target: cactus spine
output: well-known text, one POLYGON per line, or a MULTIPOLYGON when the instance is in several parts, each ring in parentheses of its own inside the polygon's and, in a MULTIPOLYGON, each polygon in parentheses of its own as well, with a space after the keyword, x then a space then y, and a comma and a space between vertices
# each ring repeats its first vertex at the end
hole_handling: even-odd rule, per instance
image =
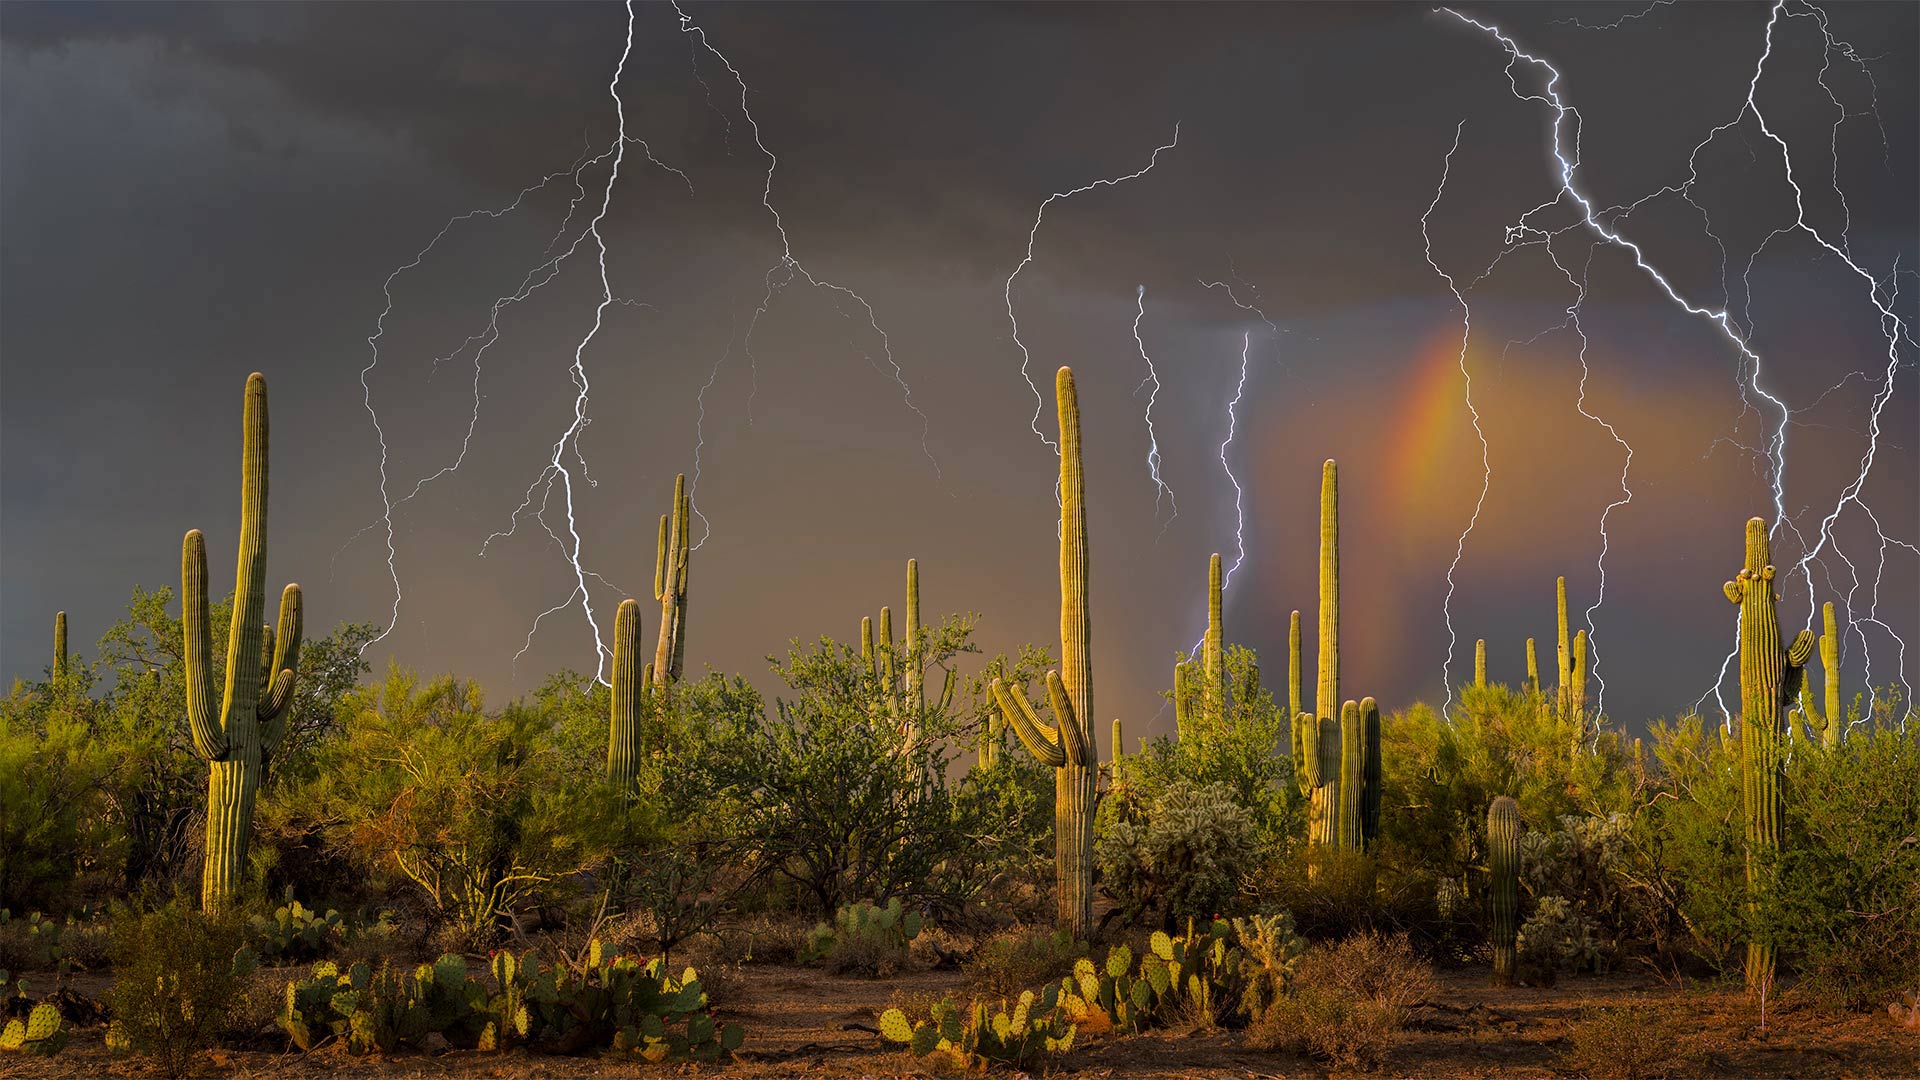
MULTIPOLYGON (((1722 586, 1729 600, 1740 607, 1741 751, 1747 846, 1747 872, 1750 897, 1761 888, 1761 863, 1782 841, 1779 734, 1782 707, 1790 703, 1798 692, 1804 665, 1814 647, 1814 634, 1803 629, 1788 648, 1782 646, 1772 583, 1775 576, 1765 520, 1755 516, 1746 525, 1745 562, 1736 579, 1722 586)), ((1745 971, 1748 993, 1764 992, 1772 983, 1775 950, 1769 940, 1749 940, 1745 971)), ((1750 910, 1758 910, 1757 895, 1750 903, 1750 910)))
POLYGON ((1216 553, 1210 557, 1208 587, 1208 625, 1204 641, 1204 683, 1202 691, 1206 719, 1210 724, 1219 725, 1225 716, 1226 681, 1224 658, 1222 561, 1220 554, 1216 553))
POLYGON ((1056 390, 1059 424, 1060 479, 1058 488, 1060 516, 1061 668, 1047 673, 1047 686, 1057 728, 1039 721, 1021 689, 996 678, 991 687, 1001 711, 1031 754, 1056 769, 1056 871, 1059 926, 1081 940, 1091 936, 1092 920, 1093 818, 1099 755, 1091 730, 1090 611, 1087 584, 1088 553, 1079 412, 1072 371, 1064 366, 1057 373, 1056 390))
POLYGON ((661 518, 660 539, 656 556, 655 599, 662 604, 661 623, 653 665, 655 690, 664 695, 669 692, 672 685, 680 681, 683 673, 685 632, 690 554, 691 513, 685 474, 678 474, 675 482, 672 515, 661 518))
POLYGON ((215 679, 211 661, 205 540, 197 528, 184 535, 182 555, 182 618, 188 718, 194 749, 209 765, 206 845, 202 884, 202 905, 210 911, 224 907, 235 893, 244 874, 253 808, 264 767, 284 733, 284 711, 291 699, 302 634, 302 597, 298 584, 287 585, 281 599, 277 634, 263 626, 268 487, 268 408, 265 378, 256 372, 247 381, 244 400, 241 523, 236 581, 221 704, 214 712, 215 679))
POLYGON ((640 622, 638 601, 630 598, 622 601, 617 610, 613 635, 611 681, 611 703, 606 774, 609 781, 624 792, 631 792, 636 781, 639 735, 639 702, 645 691, 635 684, 643 681, 643 676, 635 670, 638 663, 640 622))
POLYGON ((55 623, 53 675, 56 681, 64 680, 67 674, 67 661, 68 657, 67 642, 67 614, 64 610, 56 613, 55 623))
POLYGON ((1521 859, 1521 822, 1517 802, 1504 794, 1494 799, 1489 808, 1487 825, 1491 886, 1490 894, 1493 929, 1493 952, 1495 981, 1505 986, 1514 980, 1516 941, 1519 924, 1519 892, 1518 881, 1521 859))
POLYGON ((1484 639, 1477 639, 1475 649, 1475 686, 1484 690, 1487 684, 1487 666, 1486 643, 1484 639))

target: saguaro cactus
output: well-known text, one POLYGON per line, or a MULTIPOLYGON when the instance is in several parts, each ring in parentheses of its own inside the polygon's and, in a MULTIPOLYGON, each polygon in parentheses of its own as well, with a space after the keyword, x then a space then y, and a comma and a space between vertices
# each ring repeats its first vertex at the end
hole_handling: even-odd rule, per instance
MULTIPOLYGON (((929 707, 924 688, 926 659, 920 612, 920 593, 917 560, 909 559, 907 565, 906 645, 905 678, 906 688, 905 707, 912 712, 904 721, 916 732, 929 707)), ((950 707, 957 680, 957 670, 948 668, 937 707, 943 712, 950 707)), ((890 654, 891 642, 890 609, 882 607, 882 628, 890 654)), ((889 654, 888 694, 892 694, 891 656, 889 654)), ((890 706, 898 713, 902 705, 890 698, 890 706)), ((868 632, 863 618, 863 634, 868 632)))
POLYGON ((214 710, 215 680, 211 659, 205 540, 197 528, 185 534, 182 552, 182 617, 188 717, 194 750, 209 763, 206 840, 202 885, 202 907, 217 911, 232 898, 244 873, 254 801, 266 762, 284 734, 284 711, 291 700, 303 629, 300 586, 287 584, 281 598, 277 633, 263 625, 268 492, 268 405, 265 377, 255 372, 247 381, 244 400, 241 511, 237 572, 221 706, 214 710))
POLYGON ((1187 739, 1191 730, 1190 723, 1192 719, 1192 661, 1182 661, 1175 664, 1174 679, 1174 699, 1176 722, 1176 731, 1179 737, 1187 739))
POLYGON ((1047 726, 1036 716, 1020 688, 996 678, 991 686, 1000 710, 1030 753, 1056 770, 1056 871, 1059 926, 1081 940, 1089 936, 1092 928, 1093 813, 1099 756, 1091 729, 1090 612, 1087 588, 1088 551, 1079 410, 1072 371, 1062 366, 1056 380, 1059 427, 1060 474, 1058 487, 1060 520, 1061 668, 1047 673, 1046 680, 1056 726, 1047 726))
POLYGON ((1477 639, 1475 647, 1475 686, 1484 690, 1487 684, 1487 666, 1486 643, 1484 639, 1477 639))
POLYGON ((55 681, 64 680, 67 673, 67 613, 63 611, 56 612, 54 643, 54 658, 52 672, 55 681))
MULTIPOLYGON (((1805 665, 1814 648, 1814 634, 1803 629, 1785 649, 1781 642, 1767 529, 1764 519, 1755 516, 1746 523, 1745 564, 1735 579, 1722 587, 1729 600, 1740 607, 1741 740, 1750 904, 1757 910, 1761 881, 1761 863, 1782 843, 1782 802, 1779 782, 1781 710, 1797 696, 1805 665)), ((1775 952, 1770 941, 1749 940, 1746 963, 1746 986, 1750 993, 1763 992, 1772 982, 1775 952)))
POLYGON ((1204 682, 1202 691, 1206 717, 1209 723, 1217 725, 1224 719, 1226 703, 1226 679, 1224 659, 1222 560, 1218 553, 1213 553, 1209 562, 1208 599, 1208 626, 1204 640, 1204 682))
POLYGON ((661 518, 656 558, 655 597, 662 607, 661 624, 653 663, 655 689, 664 695, 681 679, 683 672, 690 552, 691 514, 685 474, 678 474, 675 483, 672 513, 661 518))
POLYGON ((1563 716, 1567 711, 1569 690, 1571 683, 1571 651, 1567 605, 1566 580, 1563 575, 1556 580, 1557 629, 1557 671, 1556 694, 1558 706, 1563 716))
POLYGON ((638 601, 630 598, 622 601, 617 610, 613 635, 611 679, 611 701, 607 763, 607 779, 619 789, 630 792, 635 784, 639 746, 639 711, 642 675, 638 671, 640 620, 638 601))
POLYGON ((1338 806, 1334 846, 1345 849, 1360 850, 1364 843, 1362 802, 1365 794, 1365 726, 1359 705, 1349 699, 1341 707, 1338 806))
POLYGON ((1583 715, 1586 703, 1586 687, 1588 672, 1588 639, 1586 630, 1582 629, 1576 633, 1573 639, 1569 670, 1569 678, 1566 702, 1569 716, 1578 718, 1583 715))
MULTIPOLYGON (((1337 465, 1332 458, 1323 463, 1320 530, 1317 686, 1315 715, 1319 721, 1308 735, 1315 751, 1319 737, 1331 734, 1337 739, 1339 679, 1338 634, 1339 613, 1337 465)), ((1332 816, 1338 812, 1338 769, 1325 768, 1332 756, 1323 749, 1317 754, 1321 765, 1310 778, 1309 809, 1309 835, 1323 843, 1333 843, 1337 830, 1332 827, 1332 816)))
POLYGON ((1364 729, 1364 743, 1363 790, 1361 803, 1363 847, 1371 848, 1380 831, 1382 779, 1381 717, 1375 698, 1367 697, 1360 702, 1361 721, 1364 729))
POLYGON ((1503 795, 1492 800, 1488 814, 1487 826, 1491 883, 1490 896, 1493 931, 1494 980, 1501 984, 1512 984, 1514 977, 1516 941, 1519 924, 1519 893, 1518 880, 1521 862, 1521 821, 1518 806, 1514 799, 1503 795))
POLYGON ((1830 746, 1839 745, 1844 719, 1841 703, 1840 665, 1838 651, 1839 641, 1833 603, 1828 602, 1823 605, 1823 632, 1818 641, 1824 676, 1824 712, 1814 705, 1808 681, 1803 679, 1800 691, 1800 709, 1808 737, 1817 732, 1823 744, 1830 746))
POLYGON ((1111 753, 1113 761, 1118 762, 1124 755, 1123 723, 1121 719, 1116 717, 1112 722, 1111 743, 1111 753))
POLYGON ((1535 642, 1535 638, 1529 637, 1526 641, 1526 690, 1530 693, 1537 693, 1540 689, 1539 670, 1535 642))

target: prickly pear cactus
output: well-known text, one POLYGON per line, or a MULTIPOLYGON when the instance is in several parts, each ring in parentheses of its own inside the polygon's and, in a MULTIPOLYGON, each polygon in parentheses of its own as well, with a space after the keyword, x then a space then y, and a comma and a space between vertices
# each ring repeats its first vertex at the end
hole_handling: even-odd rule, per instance
POLYGON ((56 1006, 46 1001, 35 1005, 24 1020, 17 1018, 9 1021, 0 1033, 0 1050, 13 1051, 42 1056, 51 1056, 64 1048, 67 1038, 60 1012, 56 1006))

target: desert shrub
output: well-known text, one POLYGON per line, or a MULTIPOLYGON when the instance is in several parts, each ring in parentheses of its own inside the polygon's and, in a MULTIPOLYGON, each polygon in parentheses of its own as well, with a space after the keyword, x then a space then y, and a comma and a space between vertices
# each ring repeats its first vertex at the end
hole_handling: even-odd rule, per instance
POLYGON ((1689 714, 1671 722, 1656 722, 1651 729, 1652 750, 1659 767, 1654 786, 1632 818, 1622 870, 1647 915, 1643 931, 1662 952, 1676 952, 1683 948, 1717 971, 1737 967, 1749 924, 1739 740, 1721 724, 1689 714))
POLYGON ((1314 940, 1340 940, 1363 931, 1400 931, 1415 935, 1425 948, 1445 938, 1450 928, 1438 917, 1435 896, 1438 888, 1432 876, 1420 870, 1404 871, 1396 865, 1395 853, 1386 848, 1378 855, 1343 849, 1301 847, 1269 857, 1253 875, 1251 902, 1263 911, 1289 911, 1300 933, 1314 940))
POLYGON ((1531 913, 1519 929, 1516 945, 1516 959, 1522 981, 1535 985, 1552 986, 1558 974, 1598 969, 1604 950, 1597 928, 1574 904, 1559 896, 1547 896, 1536 899, 1531 913))
POLYGON ((0 906, 14 910, 65 910, 73 900, 73 884, 83 873, 117 862, 119 839, 102 821, 104 787, 121 760, 93 736, 89 715, 99 708, 73 684, 84 668, 74 667, 66 679, 28 687, 16 685, 13 693, 0 701, 0 906))
POLYGON ((988 762, 969 769, 954 788, 953 813, 960 840, 936 869, 928 902, 945 924, 994 926, 1040 916, 1052 883, 1054 770, 1033 758, 1005 729, 984 736, 998 743, 988 762))
POLYGON ((971 988, 988 997, 1011 997, 1019 992, 1059 978, 1070 972, 1080 954, 1079 945, 1067 931, 1033 926, 1000 932, 978 946, 964 968, 971 988))
POLYGON ((1857 727, 1838 748, 1797 746, 1786 773, 1787 834, 1772 875, 1769 900, 1779 946, 1807 986, 1849 1008, 1878 1008, 1900 991, 1911 989, 1920 961, 1920 823, 1920 725, 1902 733, 1885 714, 1879 721, 1857 727))
POLYGON ((866 902, 844 905, 838 910, 832 923, 820 923, 810 935, 800 957, 803 962, 823 961, 828 970, 835 974, 856 974, 871 978, 893 975, 905 967, 911 943, 920 933, 923 919, 919 911, 906 911, 896 895, 883 906, 866 902))
POLYGON ((233 1010, 252 971, 251 954, 243 950, 243 935, 237 917, 203 914, 189 899, 177 897, 164 906, 146 912, 123 906, 114 913, 112 959, 116 978, 106 997, 115 1022, 112 1039, 153 1058, 167 1076, 183 1075, 229 1026, 233 1010))
POLYGON ((1570 1045, 1561 1060, 1562 1067, 1588 1080, 1665 1080, 1698 1075, 1709 1061, 1668 1010, 1655 1006, 1630 1005, 1613 1008, 1584 1010, 1569 1036, 1570 1045))
POLYGON ((1385 1061, 1404 1030, 1412 1009, 1435 994, 1438 985, 1430 967, 1416 956, 1405 935, 1389 936, 1366 932, 1334 945, 1316 946, 1298 960, 1293 976, 1291 993, 1276 997, 1264 1011, 1252 1018, 1247 1035, 1248 1045, 1258 1049, 1283 1049, 1310 1055, 1341 1068, 1376 1068, 1385 1061))
POLYGON ((1185 918, 1208 918, 1231 911, 1240 892, 1242 871, 1255 857, 1256 831, 1251 813, 1234 801, 1232 789, 1222 782, 1199 786, 1177 779, 1156 793, 1132 788, 1110 796, 1103 807, 1095 854, 1104 889, 1130 923, 1156 912, 1168 927, 1185 918))

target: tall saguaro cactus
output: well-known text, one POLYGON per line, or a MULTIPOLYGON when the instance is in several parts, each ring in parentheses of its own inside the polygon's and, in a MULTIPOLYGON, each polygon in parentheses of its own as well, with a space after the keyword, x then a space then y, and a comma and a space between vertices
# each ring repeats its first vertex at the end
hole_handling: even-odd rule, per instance
POLYGON ((1586 706, 1586 688, 1588 673, 1588 638, 1586 629, 1582 629, 1574 635, 1570 660, 1567 696, 1567 710, 1570 717, 1581 718, 1586 706))
POLYGON ((1222 561, 1219 553, 1213 553, 1209 562, 1208 599, 1208 625, 1203 645, 1204 669, 1203 699, 1207 721, 1217 726, 1224 718, 1226 705, 1226 678, 1224 656, 1222 561))
POLYGON ((1512 984, 1515 973, 1516 942, 1519 923, 1519 893, 1518 880, 1521 863, 1521 839, 1522 825, 1517 803, 1510 797, 1503 795, 1493 799, 1489 809, 1487 825, 1491 884, 1490 895, 1493 930, 1493 952, 1495 981, 1503 985, 1512 984))
MULTIPOLYGON (((925 691, 926 651, 921 619, 919 572, 916 558, 907 561, 907 580, 905 670, 906 689, 904 703, 895 695, 891 653, 891 615, 888 607, 881 608, 883 643, 887 650, 886 692, 890 708, 916 733, 930 707, 925 691)), ((948 668, 938 702, 938 708, 942 713, 950 707, 957 681, 957 669, 948 668)), ((862 639, 871 666, 871 636, 862 639)), ((867 620, 863 618, 863 635, 870 635, 867 620)))
MULTIPOLYGON (((1765 520, 1756 516, 1746 523, 1745 562, 1736 579, 1722 586, 1729 600, 1740 607, 1740 659, 1742 764, 1750 903, 1757 909, 1762 863, 1782 842, 1782 800, 1779 783, 1781 710, 1795 698, 1814 644, 1814 634, 1804 629, 1787 647, 1782 647, 1773 586, 1776 571, 1770 560, 1769 540, 1765 520)), ((1749 940, 1746 961, 1746 986, 1750 993, 1763 992, 1771 984, 1774 967, 1774 948, 1769 940, 1749 940)))
POLYGON ((1323 844, 1335 844, 1338 830, 1332 827, 1332 819, 1337 812, 1339 772, 1326 767, 1330 759, 1338 760, 1318 744, 1330 734, 1338 745, 1339 689, 1338 625, 1339 621, 1338 552, 1339 529, 1338 516, 1337 465, 1332 458, 1323 463, 1320 528, 1317 686, 1315 708, 1316 723, 1307 730, 1309 752, 1319 763, 1309 776, 1309 836, 1323 844))
POLYGON ((643 680, 643 674, 638 672, 640 620, 638 601, 630 598, 622 601, 617 610, 613 636, 611 680, 611 701, 607 766, 607 779, 622 791, 631 791, 635 783, 639 750, 639 709, 644 693, 639 685, 643 680))
POLYGON ((1035 759, 1056 768, 1056 872, 1059 927, 1084 940, 1092 930, 1093 815, 1099 755, 1091 727, 1090 610, 1087 586, 1088 552, 1079 409, 1072 370, 1062 366, 1056 375, 1060 468, 1058 491, 1060 512, 1061 667, 1047 673, 1046 680, 1056 726, 1048 726, 1037 717, 1021 689, 996 678, 991 687, 1001 711, 1035 759))
POLYGON ((1526 641, 1526 690, 1531 693, 1537 693, 1540 689, 1539 669, 1535 642, 1535 638, 1529 637, 1526 641))
POLYGON ((1475 647, 1475 686, 1484 690, 1487 684, 1487 666, 1486 643, 1484 639, 1477 639, 1475 647))
POLYGON ((656 558, 655 597, 662 607, 661 622, 653 665, 655 689, 664 693, 681 680, 683 672, 690 553, 691 513, 685 474, 678 474, 675 482, 672 513, 661 518, 656 558))
POLYGON ((1817 732, 1825 746, 1839 745, 1844 719, 1841 702, 1841 676, 1838 649, 1839 641, 1833 603, 1828 602, 1823 605, 1823 632, 1818 641, 1824 677, 1824 712, 1813 704, 1811 691, 1807 681, 1803 680, 1800 692, 1800 710, 1809 733, 1817 732))
POLYGON ((1556 692, 1559 709, 1564 716, 1567 711, 1569 690, 1571 685, 1571 665, 1572 661, 1567 604, 1566 579, 1561 575, 1556 582, 1557 632, 1557 673, 1556 692))
POLYGON ((63 611, 56 612, 54 643, 54 659, 52 669, 53 678, 57 681, 62 680, 66 677, 68 652, 67 645, 67 613, 63 611))
POLYGON ((244 403, 240 540, 234 597, 220 708, 214 710, 215 678, 211 657, 205 540, 199 529, 187 531, 182 548, 182 616, 188 716, 193 748, 209 765, 206 838, 202 885, 202 907, 215 911, 230 902, 244 874, 254 803, 265 765, 284 734, 284 712, 292 696, 303 629, 300 586, 287 584, 281 598, 277 632, 263 625, 268 494, 268 404, 265 377, 255 372, 247 380, 244 403))

